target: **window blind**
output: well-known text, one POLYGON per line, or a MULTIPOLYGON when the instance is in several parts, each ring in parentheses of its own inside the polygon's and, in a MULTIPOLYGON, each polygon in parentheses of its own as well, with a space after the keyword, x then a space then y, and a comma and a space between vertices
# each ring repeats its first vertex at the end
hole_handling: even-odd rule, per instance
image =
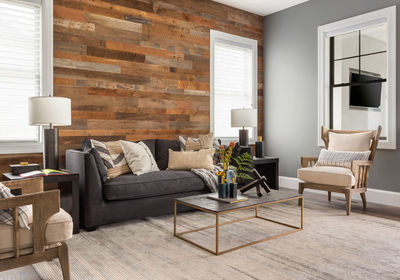
POLYGON ((39 141, 39 127, 29 126, 28 117, 28 98, 34 96, 40 95, 40 41, 41 36, 40 31, 40 5, 36 4, 24 4, 20 2, 5 0, 0 0, 0 142, 23 141, 39 141))
MULTIPOLYGON (((253 103, 253 70, 252 48, 239 46, 223 42, 216 41, 214 44, 214 131, 215 137, 228 137, 226 138, 238 137, 238 132, 239 128, 231 128, 231 109, 247 108, 251 108, 253 103)), ((249 136, 253 134, 252 127, 249 130, 249 136)))

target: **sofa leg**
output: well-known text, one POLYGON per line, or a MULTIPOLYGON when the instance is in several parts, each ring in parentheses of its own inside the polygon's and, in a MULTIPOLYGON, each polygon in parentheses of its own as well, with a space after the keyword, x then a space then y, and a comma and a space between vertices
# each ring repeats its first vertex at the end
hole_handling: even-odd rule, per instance
POLYGON ((94 227, 87 227, 83 228, 88 232, 91 232, 97 230, 97 226, 92 226, 94 227))
POLYGON ((360 193, 362 200, 363 204, 363 208, 365 209, 367 205, 366 197, 366 193, 360 193))
MULTIPOLYGON (((303 194, 304 192, 304 188, 303 183, 299 183, 299 191, 298 189, 299 194, 303 194)), ((301 206, 301 200, 298 200, 298 206, 301 206)))
POLYGON ((328 191, 328 200, 330 203, 331 199, 331 193, 332 192, 328 191))
POLYGON ((70 280, 70 269, 68 251, 68 247, 66 243, 64 242, 61 243, 63 244, 59 247, 58 248, 58 256, 62 271, 63 277, 64 280, 70 280))
POLYGON ((345 192, 346 202, 346 211, 347 215, 350 215, 351 209, 351 197, 352 195, 351 190, 347 189, 345 192))

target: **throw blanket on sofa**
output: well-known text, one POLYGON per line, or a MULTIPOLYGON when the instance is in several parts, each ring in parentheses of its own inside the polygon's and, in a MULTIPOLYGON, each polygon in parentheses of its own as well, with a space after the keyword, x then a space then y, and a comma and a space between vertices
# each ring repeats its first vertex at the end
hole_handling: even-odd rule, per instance
POLYGON ((213 170, 201 169, 191 169, 191 173, 192 172, 199 176, 209 188, 211 192, 217 192, 218 180, 218 178, 217 173, 222 170, 219 166, 214 166, 214 168, 213 170))

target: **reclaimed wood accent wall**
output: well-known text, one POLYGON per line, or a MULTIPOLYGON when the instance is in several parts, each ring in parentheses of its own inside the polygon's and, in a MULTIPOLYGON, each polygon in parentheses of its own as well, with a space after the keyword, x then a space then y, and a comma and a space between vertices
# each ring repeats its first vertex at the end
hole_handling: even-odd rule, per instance
MULTIPOLYGON (((208 0, 54 0, 54 95, 72 98, 72 125, 68 127, 60 127, 60 151, 62 164, 66 148, 79 148, 82 138, 89 137, 101 140, 137 140, 153 138, 175 138, 179 135, 195 136, 209 132, 210 80, 210 49, 209 30, 213 29, 258 40, 258 81, 259 135, 263 135, 262 115, 263 107, 263 17, 252 14, 208 0)), ((1 170, 6 161, 0 162, 1 170)))

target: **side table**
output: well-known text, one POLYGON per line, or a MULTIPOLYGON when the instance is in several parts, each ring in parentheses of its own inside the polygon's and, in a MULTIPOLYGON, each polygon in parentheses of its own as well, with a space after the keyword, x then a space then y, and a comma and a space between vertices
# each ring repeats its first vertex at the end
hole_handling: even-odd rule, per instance
POLYGON ((254 157, 253 159, 253 163, 255 168, 260 174, 261 175, 266 177, 267 179, 267 183, 270 188, 273 189, 279 190, 279 158, 275 157, 266 157, 260 158, 254 157))
MULTIPOLYGON (((57 184, 57 187, 60 191, 60 201, 61 207, 71 215, 73 220, 73 234, 79 233, 79 174, 75 173, 68 173, 64 174, 43 176, 44 191, 55 189, 50 186, 56 184, 57 184)), ((13 175, 10 173, 3 173, 3 181, 12 180, 19 180, 24 178, 17 175, 13 175)))

